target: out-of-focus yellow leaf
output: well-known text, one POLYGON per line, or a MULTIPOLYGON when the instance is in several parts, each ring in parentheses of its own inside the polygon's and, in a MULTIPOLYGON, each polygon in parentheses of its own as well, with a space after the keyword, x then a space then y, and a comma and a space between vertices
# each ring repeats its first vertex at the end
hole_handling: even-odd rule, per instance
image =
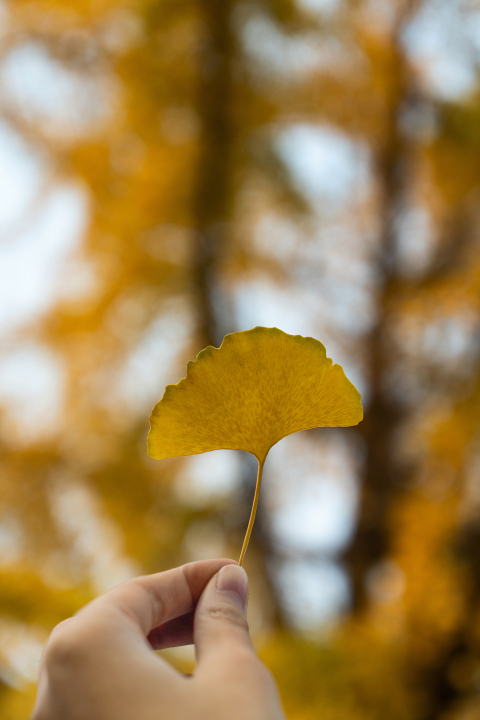
POLYGON ((178 384, 167 386, 163 397, 153 410, 148 441, 148 455, 158 459, 196 454, 219 449, 235 449, 247 451, 263 463, 271 447, 288 435, 304 429, 325 426, 353 426, 363 418, 360 394, 346 377, 341 366, 332 364, 323 345, 314 338, 289 335, 276 328, 257 327, 251 330, 226 335, 220 348, 208 347, 198 354, 196 361, 188 363, 186 376, 178 384))

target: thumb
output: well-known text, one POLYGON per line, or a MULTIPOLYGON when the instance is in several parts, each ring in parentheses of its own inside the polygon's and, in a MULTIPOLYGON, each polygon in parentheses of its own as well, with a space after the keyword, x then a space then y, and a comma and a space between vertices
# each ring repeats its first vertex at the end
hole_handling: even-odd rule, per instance
POLYGON ((237 565, 229 565, 224 567, 211 579, 201 596, 196 609, 194 621, 194 638, 199 669, 203 666, 213 663, 229 664, 238 658, 238 653, 256 656, 249 634, 248 624, 246 618, 246 611, 248 599, 248 578, 243 568, 237 565))

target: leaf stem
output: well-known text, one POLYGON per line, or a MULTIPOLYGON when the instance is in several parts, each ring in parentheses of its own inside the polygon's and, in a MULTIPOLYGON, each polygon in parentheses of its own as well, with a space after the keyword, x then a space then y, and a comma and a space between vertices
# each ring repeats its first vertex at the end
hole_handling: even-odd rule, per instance
POLYGON ((238 563, 240 567, 242 565, 249 542, 255 518, 257 508, 262 476, 263 468, 265 460, 258 462, 258 469, 255 492, 251 513, 242 548, 238 563))

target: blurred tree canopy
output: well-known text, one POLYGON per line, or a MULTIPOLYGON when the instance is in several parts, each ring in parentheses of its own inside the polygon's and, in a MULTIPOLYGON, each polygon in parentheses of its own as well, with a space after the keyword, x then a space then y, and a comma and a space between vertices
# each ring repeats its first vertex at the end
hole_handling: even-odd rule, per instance
POLYGON ((24 720, 32 709, 35 658, 50 629, 99 592, 139 572, 151 572, 215 554, 237 557, 248 516, 255 477, 249 459, 236 454, 157 462, 146 457, 148 414, 168 383, 181 379, 187 359, 232 331, 263 325, 317 337, 362 391, 366 413, 362 425, 347 431, 310 431, 292 439, 283 454, 272 457, 246 565, 252 585, 251 622, 259 651, 277 678, 290 720, 472 720, 480 717, 480 92, 480 6, 473 0, 77 0, 12 1, 1 3, 0 148, 18 149, 18 160, 3 184, 20 186, 27 199, 23 205, 7 192, 0 249, 8 271, 10 254, 21 250, 20 269, 0 314, 1 487, 0 512, 0 708, 3 719, 24 720), (28 234, 42 226, 40 243, 47 254, 61 217, 72 218, 79 238, 39 294, 32 295, 43 266, 28 234), (336 519, 327 498, 335 491, 345 525, 334 540, 321 532, 336 519), (317 512, 303 536, 300 497, 310 501, 317 512))

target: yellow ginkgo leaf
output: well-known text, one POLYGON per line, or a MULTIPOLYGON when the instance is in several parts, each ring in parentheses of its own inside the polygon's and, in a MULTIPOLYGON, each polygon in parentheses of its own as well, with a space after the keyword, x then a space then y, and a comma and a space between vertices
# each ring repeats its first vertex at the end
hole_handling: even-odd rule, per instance
POLYGON ((255 456, 260 464, 252 514, 239 563, 243 560, 255 514, 263 466, 269 450, 285 436, 304 429, 326 426, 353 426, 363 418, 360 394, 346 377, 341 366, 332 364, 323 345, 314 338, 289 335, 275 328, 257 327, 251 330, 227 335, 220 348, 208 347, 198 354, 196 361, 188 363, 186 377, 176 384, 167 386, 162 400, 155 406, 150 419, 151 426, 148 438, 148 454, 158 459, 196 454, 219 449, 234 449, 247 451, 255 456))

